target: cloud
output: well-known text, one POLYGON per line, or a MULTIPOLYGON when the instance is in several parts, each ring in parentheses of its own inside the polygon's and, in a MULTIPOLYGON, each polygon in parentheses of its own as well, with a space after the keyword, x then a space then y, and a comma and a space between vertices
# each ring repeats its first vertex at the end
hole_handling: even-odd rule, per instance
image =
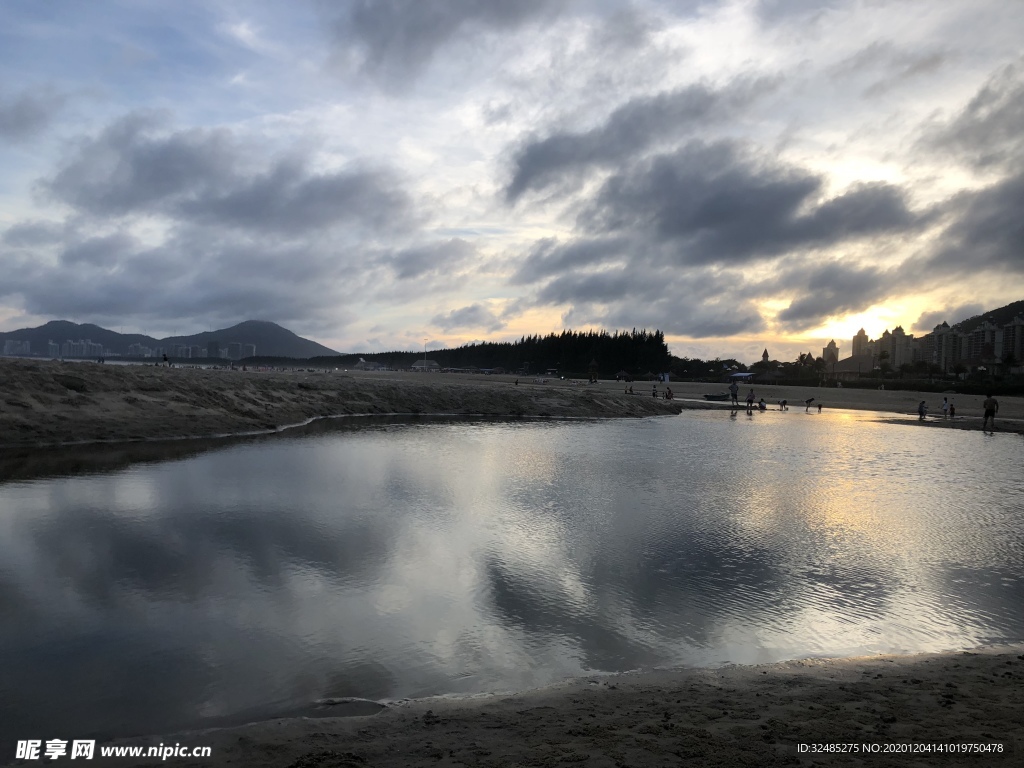
POLYGON ((498 3, 487 0, 356 0, 347 5, 348 13, 334 23, 335 45, 341 50, 355 46, 359 70, 391 86, 403 85, 421 75, 440 48, 455 40, 481 32, 506 32, 515 30, 536 19, 555 16, 565 4, 564 0, 504 0, 498 3))
POLYGON ((62 226, 53 222, 43 221, 28 221, 15 224, 7 228, 0 236, 0 243, 13 248, 28 248, 55 244, 60 242, 63 230, 62 226))
POLYGON ((908 51, 890 41, 875 41, 828 69, 833 77, 845 79, 869 76, 875 77, 874 73, 880 70, 885 74, 882 78, 874 80, 861 94, 866 98, 875 98, 913 79, 934 73, 951 63, 954 57, 950 52, 941 50, 908 51))
POLYGON ((458 329, 473 329, 482 328, 489 332, 497 331, 505 327, 505 322, 500 319, 492 312, 480 304, 475 304, 450 311, 446 314, 437 314, 431 319, 431 323, 446 332, 458 329))
POLYGON ((755 302, 789 295, 791 303, 778 317, 787 329, 802 330, 818 326, 824 319, 873 305, 904 283, 897 275, 881 268, 828 256, 833 249, 883 236, 915 234, 936 220, 936 211, 912 212, 902 188, 882 183, 857 184, 832 197, 824 197, 824 177, 750 146, 728 141, 692 141, 680 149, 639 162, 609 177, 581 209, 574 238, 537 240, 527 252, 511 280, 517 285, 536 286, 531 299, 537 305, 566 307, 566 320, 629 325, 649 321, 669 333, 697 337, 760 332, 767 324, 755 302))
POLYGON ((518 284, 530 283, 564 272, 579 269, 596 267, 608 262, 625 258, 628 249, 633 245, 625 238, 598 238, 580 237, 564 245, 556 238, 546 238, 538 241, 512 277, 512 282, 518 284))
POLYGON ((741 78, 724 88, 716 90, 705 84, 696 84, 652 97, 638 97, 617 108, 602 125, 585 132, 560 132, 541 138, 531 138, 518 147, 513 160, 513 176, 505 190, 506 199, 514 203, 527 191, 538 191, 569 176, 578 175, 593 167, 615 167, 624 160, 644 153, 652 144, 665 139, 677 139, 702 128, 723 123, 740 112, 759 96, 777 87, 778 80, 741 78))
POLYGON ((922 224, 922 218, 907 208, 903 189, 883 183, 859 185, 832 199, 819 200, 825 179, 798 166, 787 164, 734 142, 722 141, 709 144, 695 140, 676 152, 662 155, 609 178, 578 219, 577 228, 599 233, 644 232, 650 240, 672 244, 675 264, 738 264, 799 249, 829 247, 848 240, 911 230, 922 224))
POLYGON ((952 274, 974 274, 988 272, 1005 276, 1024 274, 1024 218, 1020 215, 1024 208, 1024 172, 973 192, 966 192, 955 196, 946 207, 955 218, 938 240, 940 246, 925 259, 924 269, 948 276, 952 274))
POLYGON ((23 142, 40 133, 47 128, 67 100, 49 88, 40 88, 32 92, 26 91, 17 95, 6 97, 0 96, 0 138, 12 142, 23 142))
POLYGON ((791 331, 801 331, 818 326, 827 318, 858 311, 878 303, 894 290, 896 283, 886 271, 873 267, 832 262, 811 270, 806 276, 806 288, 803 294, 778 314, 778 320, 791 331))
POLYGON ((117 265, 121 259, 139 248, 138 242, 128 234, 119 232, 109 235, 89 238, 72 244, 60 254, 60 261, 63 266, 69 268, 74 268, 86 265, 101 268, 111 268, 117 265))
POLYGON ((920 315, 913 325, 912 330, 921 333, 931 332, 937 326, 944 322, 953 325, 967 318, 977 316, 984 312, 985 308, 981 303, 968 303, 956 307, 927 312, 920 315))
POLYGON ((453 238, 448 240, 404 249, 382 259, 383 262, 389 264, 399 281, 420 278, 426 275, 449 274, 454 268, 463 264, 476 255, 476 249, 472 244, 460 238, 453 238))
POLYGON ((921 142, 924 147, 948 157, 950 155, 976 168, 1002 170, 1007 167, 1020 168, 1024 160, 1024 133, 1020 130, 1024 122, 1024 60, 1019 60, 998 70, 979 90, 967 105, 950 121, 935 126, 925 134, 921 142))
POLYGON ((846 0, 760 0, 756 7, 759 17, 766 23, 773 25, 789 22, 798 17, 809 18, 814 21, 823 14, 845 5, 846 0))
POLYGON ((320 173, 310 169, 310 159, 293 155, 265 161, 261 150, 245 147, 225 129, 168 130, 166 116, 145 111, 129 115, 110 125, 97 137, 83 141, 55 175, 39 184, 44 192, 84 213, 100 217, 155 214, 198 224, 275 232, 286 236, 326 229, 358 226, 369 230, 402 229, 411 224, 411 201, 392 172, 354 167, 320 173))

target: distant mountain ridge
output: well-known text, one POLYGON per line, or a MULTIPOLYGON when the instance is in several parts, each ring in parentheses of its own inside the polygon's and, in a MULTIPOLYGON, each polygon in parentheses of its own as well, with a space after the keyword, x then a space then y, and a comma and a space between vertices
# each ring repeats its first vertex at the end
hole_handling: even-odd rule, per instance
POLYGON ((1000 328, 1009 323, 1018 315, 1024 317, 1024 300, 1020 300, 996 309, 986 311, 979 315, 959 321, 951 326, 954 330, 968 333, 980 326, 983 322, 988 321, 1000 328))
POLYGON ((299 336, 289 330, 270 321, 246 320, 232 327, 185 336, 176 336, 159 339, 141 334, 123 334, 92 324, 79 324, 62 320, 49 322, 39 327, 0 333, 0 350, 8 340, 30 343, 33 356, 48 356, 48 345, 50 341, 60 344, 69 341, 89 340, 116 354, 127 356, 129 345, 140 344, 154 351, 163 348, 170 356, 173 346, 197 346, 206 349, 211 342, 216 341, 222 350, 232 343, 255 345, 257 357, 287 357, 303 359, 320 356, 337 356, 338 352, 316 342, 299 336))

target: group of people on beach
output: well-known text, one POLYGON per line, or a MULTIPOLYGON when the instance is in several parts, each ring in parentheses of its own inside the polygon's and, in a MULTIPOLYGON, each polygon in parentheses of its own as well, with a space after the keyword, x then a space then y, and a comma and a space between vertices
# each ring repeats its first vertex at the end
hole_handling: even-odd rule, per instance
MULTIPOLYGON (((734 380, 728 388, 730 395, 732 406, 738 408, 739 406, 738 394, 739 388, 734 380)), ((756 396, 754 391, 751 387, 746 398, 746 408, 748 413, 752 412, 755 408, 755 400, 756 396)), ((767 404, 763 397, 757 401, 756 409, 760 411, 767 411, 767 404)), ((785 398, 778 401, 779 410, 788 410, 788 402, 785 398)), ((812 397, 805 401, 805 411, 809 411, 812 404, 816 399, 812 397)), ((821 403, 818 403, 817 408, 820 414, 823 407, 821 403)))
MULTIPOLYGON (((995 425, 995 417, 999 408, 999 404, 992 394, 988 393, 982 405, 984 411, 982 429, 989 428, 989 422, 994 430, 995 425)), ((955 419, 956 409, 954 402, 945 396, 940 407, 943 414, 943 419, 955 419)), ((921 400, 918 407, 919 421, 924 421, 928 413, 928 408, 926 400, 921 400)))
MULTIPOLYGON (((675 399, 676 395, 672 392, 672 387, 666 387, 665 392, 662 396, 669 400, 675 399)), ((650 396, 657 400, 657 384, 652 384, 650 391, 650 396)), ((633 394, 633 385, 631 384, 624 390, 624 394, 633 394)))

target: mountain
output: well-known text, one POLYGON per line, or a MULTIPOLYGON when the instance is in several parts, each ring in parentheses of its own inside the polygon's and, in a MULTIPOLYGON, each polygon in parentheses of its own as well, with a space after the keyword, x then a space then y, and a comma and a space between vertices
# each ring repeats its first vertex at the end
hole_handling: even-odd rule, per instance
POLYGON ((186 336, 169 337, 160 341, 162 346, 178 344, 205 347, 212 341, 218 342, 223 350, 229 343, 254 344, 259 357, 288 357, 305 359, 318 356, 335 356, 339 353, 318 343, 304 338, 272 322, 265 321, 247 320, 229 328, 186 336))
POLYGON ((1009 323, 1018 315, 1024 318, 1024 300, 1021 300, 961 321, 951 327, 955 330, 969 333, 986 321, 990 322, 1000 328, 1009 323))
POLYGON ((48 345, 50 341, 60 344, 69 341, 87 340, 100 345, 107 351, 128 356, 128 346, 138 344, 147 347, 155 353, 161 348, 171 354, 174 345, 197 346, 206 349, 211 341, 217 342, 222 350, 226 350, 229 344, 234 343, 255 345, 257 355, 263 357, 287 357, 304 359, 317 356, 337 356, 338 352, 298 335, 272 322, 249 320, 228 328, 186 336, 177 336, 160 339, 141 334, 122 334, 91 324, 79 324, 67 321, 52 321, 38 327, 0 333, 0 345, 7 340, 29 342, 34 356, 48 356, 48 345))

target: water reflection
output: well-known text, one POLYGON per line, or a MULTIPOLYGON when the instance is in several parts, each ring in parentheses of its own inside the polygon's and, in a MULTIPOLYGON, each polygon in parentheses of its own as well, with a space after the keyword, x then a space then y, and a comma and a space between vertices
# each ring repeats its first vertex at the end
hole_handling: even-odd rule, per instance
POLYGON ((44 726, 62 738, 91 733, 124 735, 248 718, 288 710, 325 696, 397 697, 529 687, 592 670, 614 671, 655 665, 766 661, 808 655, 944 649, 1024 638, 1022 575, 1024 568, 1024 484, 1005 467, 1021 465, 1019 441, 986 439, 980 434, 884 425, 854 416, 768 413, 748 421, 699 411, 676 418, 600 423, 391 423, 369 429, 331 423, 285 438, 248 441, 100 474, 0 484, 0 739, 23 738, 44 726))

